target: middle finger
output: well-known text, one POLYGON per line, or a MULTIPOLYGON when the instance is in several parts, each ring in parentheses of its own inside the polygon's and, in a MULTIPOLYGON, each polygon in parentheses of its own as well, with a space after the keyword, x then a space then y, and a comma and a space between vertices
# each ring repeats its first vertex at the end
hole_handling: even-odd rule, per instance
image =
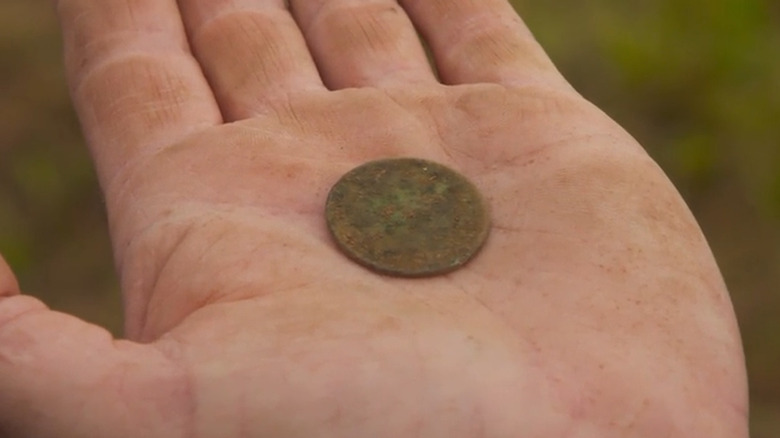
POLYGON ((248 118, 263 112, 277 101, 284 101, 291 92, 315 89, 325 89, 300 31, 283 0, 178 0, 193 52, 198 59, 216 96, 226 121, 248 118))

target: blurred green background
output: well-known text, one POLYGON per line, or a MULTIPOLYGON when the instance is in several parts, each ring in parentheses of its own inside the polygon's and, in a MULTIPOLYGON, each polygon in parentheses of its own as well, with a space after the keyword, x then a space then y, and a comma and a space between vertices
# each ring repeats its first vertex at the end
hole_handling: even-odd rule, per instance
MULTIPOLYGON (((730 288, 742 330, 751 384, 751 425, 753 438, 777 437, 780 429, 780 160, 780 2, 773 0, 676 0, 639 1, 611 0, 536 2, 525 0, 514 2, 535 34, 575 87, 633 133, 674 180, 698 218, 714 250, 730 288)), ((121 334, 121 309, 100 194, 67 93, 61 62, 58 28, 50 2, 31 0, 2 0, 0 7, 0 249, 17 273, 26 292, 43 298, 51 307, 70 312, 121 334)))

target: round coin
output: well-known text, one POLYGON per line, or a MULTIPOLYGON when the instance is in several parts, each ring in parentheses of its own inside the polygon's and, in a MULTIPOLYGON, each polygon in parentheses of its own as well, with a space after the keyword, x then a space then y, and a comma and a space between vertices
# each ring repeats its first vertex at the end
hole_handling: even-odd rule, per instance
POLYGON ((326 202, 326 218, 328 227, 339 248, 353 260, 380 273, 408 277, 420 277, 446 273, 463 265, 477 253, 489 233, 490 221, 487 205, 475 186, 462 175, 438 163, 414 158, 396 158, 373 161, 362 165, 345 174, 331 189, 326 202))

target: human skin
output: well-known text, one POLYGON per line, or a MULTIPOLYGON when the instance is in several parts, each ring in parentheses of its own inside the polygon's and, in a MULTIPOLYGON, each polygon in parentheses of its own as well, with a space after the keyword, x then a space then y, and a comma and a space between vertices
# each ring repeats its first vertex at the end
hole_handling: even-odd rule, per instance
POLYGON ((747 437, 747 393, 743 354, 729 296, 708 245, 686 205, 660 169, 633 138, 568 86, 505 0, 292 0, 289 11, 279 0, 62 0, 57 2, 71 91, 105 196, 114 251, 125 303, 126 340, 115 340, 103 329, 53 310, 21 292, 7 264, 0 262, 0 415, 0 437, 165 437, 334 437, 502 438, 507 437, 747 437), (482 191, 492 211, 492 233, 480 254, 465 267, 445 275, 422 279, 384 277, 353 263, 338 251, 327 232, 323 210, 328 189, 348 170, 371 159, 408 155, 437 161, 463 172, 482 191), (414 27, 430 45, 438 76, 430 68, 414 27))

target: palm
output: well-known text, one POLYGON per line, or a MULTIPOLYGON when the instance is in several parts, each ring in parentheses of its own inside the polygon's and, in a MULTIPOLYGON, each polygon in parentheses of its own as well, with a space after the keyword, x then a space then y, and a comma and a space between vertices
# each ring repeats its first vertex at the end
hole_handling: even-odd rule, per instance
MULTIPOLYGON (((676 198, 671 206, 656 205, 668 196, 661 176, 619 130, 576 98, 531 91, 507 92, 499 87, 465 87, 386 94, 374 91, 351 91, 291 104, 290 113, 249 120, 198 135, 154 158, 129 178, 134 203, 144 205, 144 221, 126 218, 141 228, 124 259, 139 260, 148 247, 158 248, 158 260, 144 262, 145 269, 125 268, 126 285, 144 285, 140 296, 149 296, 147 308, 131 321, 129 334, 142 339, 160 339, 147 349, 164 353, 186 380, 168 384, 192 386, 190 397, 170 402, 175 410, 198 404, 197 413, 179 411, 172 415, 206 430, 239 436, 248 429, 274 436, 347 436, 359 429, 361 436, 408 436, 416 427, 435 436, 476 436, 478 428, 487 427, 488 436, 501 436, 533 418, 531 429, 552 436, 562 432, 579 391, 590 392, 620 372, 607 355, 615 355, 613 337, 624 337, 637 351, 631 379, 645 375, 648 360, 682 353, 667 347, 673 340, 631 329, 636 323, 661 324, 689 343, 703 335, 682 316, 661 318, 672 304, 661 296, 646 297, 631 281, 617 288, 600 271, 628 269, 643 262, 626 241, 655 252, 660 233, 678 223, 693 227, 676 198), (323 207, 328 188, 344 172, 370 158, 395 155, 420 156, 451 164, 467 173, 490 199, 494 221, 493 236, 481 255, 464 270, 426 281, 382 278, 350 262, 335 249, 324 226, 323 207), (659 223, 659 236, 636 237, 612 226, 622 216, 639 218, 653 209, 666 218, 659 223), (664 188, 644 199, 628 200, 622 188, 637 171, 649 173, 648 190, 655 184, 664 188), (587 150, 594 161, 575 170, 567 166, 587 150), (549 110, 565 104, 577 117, 549 110), (591 284, 574 288, 572 278, 589 278, 591 284), (182 185, 178 169, 197 176, 182 185), (501 113, 489 111, 502 98, 501 113), (633 304, 643 294, 650 305, 633 304), (522 143, 545 148, 529 151, 522 143), (540 363, 562 368, 552 372, 540 363)), ((676 306, 691 311, 695 302, 711 292, 697 287, 676 306)), ((599 409, 621 410, 612 393, 599 409)), ((670 260, 661 272, 680 262, 670 260)))
MULTIPOLYGON (((731 311, 716 268, 692 218, 661 172, 624 131, 557 80, 521 87, 492 85, 420 86, 390 89, 366 88, 293 94, 259 116, 198 131, 153 153, 139 155, 115 172, 103 172, 115 248, 126 298, 128 337, 145 343, 111 342, 102 331, 66 316, 42 312, 36 327, 33 351, 48 375, 67 374, 67 378, 48 380, 46 391, 79 397, 46 397, 35 412, 58 412, 43 423, 34 414, 7 420, 9 431, 35 436, 401 437, 553 436, 686 436, 687 431, 700 430, 703 436, 733 436, 741 431, 741 412, 728 402, 742 396, 731 376, 741 368, 731 311), (441 277, 409 280, 379 276, 351 262, 336 250, 324 225, 323 206, 329 188, 343 173, 367 160, 391 156, 415 156, 442 162, 465 173, 484 193, 492 210, 492 234, 479 256, 462 269, 441 277)), ((19 382, 34 382, 42 371, 32 369, 15 376, 19 382)), ((17 406, 25 399, 0 400, 17 406)))

